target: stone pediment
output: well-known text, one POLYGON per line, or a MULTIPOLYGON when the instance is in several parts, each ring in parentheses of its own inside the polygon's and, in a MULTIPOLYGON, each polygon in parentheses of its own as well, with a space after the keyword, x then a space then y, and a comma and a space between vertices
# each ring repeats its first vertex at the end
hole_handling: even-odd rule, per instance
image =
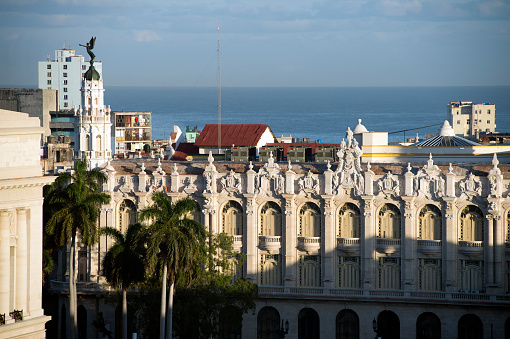
POLYGON ((283 174, 281 169, 278 164, 274 162, 273 156, 271 152, 267 163, 260 169, 255 178, 255 192, 258 194, 264 194, 269 196, 274 195, 280 195, 285 193, 285 178, 283 174))

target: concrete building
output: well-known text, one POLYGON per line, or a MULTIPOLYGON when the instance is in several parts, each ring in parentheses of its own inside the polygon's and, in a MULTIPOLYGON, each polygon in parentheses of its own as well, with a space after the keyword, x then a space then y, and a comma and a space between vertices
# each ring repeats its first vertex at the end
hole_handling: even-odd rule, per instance
MULTIPOLYGON (((199 205, 194 216, 213 232, 225 232, 233 237, 235 249, 245 253, 247 260, 240 270, 243 277, 260 287, 255 313, 244 314, 242 323, 233 324, 232 333, 242 333, 243 338, 276 338, 282 320, 289 323, 288 338, 308 337, 319 338, 371 338, 376 334, 383 338, 464 338, 468 332, 475 338, 502 338, 510 334, 510 165, 501 165, 494 154, 491 164, 458 164, 438 166, 433 155, 424 160, 410 163, 362 163, 363 151, 349 129, 338 151, 338 163, 276 163, 271 156, 265 163, 216 162, 210 154, 208 162, 179 162, 150 159, 115 160, 103 168, 110 178, 102 190, 112 196, 111 203, 101 210, 100 225, 123 229, 136 220, 137 211, 149 205, 151 192, 164 191, 171 201, 191 197, 199 205)), ((77 287, 84 316, 92 317, 97 310, 108 310, 99 298, 105 291, 97 264, 107 249, 107 239, 103 238, 97 246, 83 250, 84 282, 77 287)), ((51 288, 56 293, 63 293, 58 306, 65 309, 66 270, 64 266, 59 280, 51 281, 51 288)), ((92 337, 92 327, 86 332, 92 337)))
POLYGON ((51 318, 44 316, 42 306, 42 207, 43 203, 42 188, 53 181, 55 177, 43 177, 40 164, 40 147, 43 130, 38 119, 27 114, 4 110, 0 110, 0 189, 0 338, 45 338, 45 324, 51 318))
MULTIPOLYGON (((82 55, 76 55, 75 50, 63 48, 55 51, 55 56, 54 60, 50 60, 49 54, 46 61, 38 61, 38 88, 43 89, 49 88, 58 90, 59 100, 59 108, 54 110, 65 109, 69 109, 81 105, 81 90, 82 80, 88 67, 88 63, 82 55)), ((96 60, 94 67, 101 77, 102 75, 102 63, 96 60)))
POLYGON ((57 90, 53 89, 31 89, 9 88, 0 89, 0 109, 8 110, 18 112, 28 113, 30 117, 39 117, 40 125, 43 129, 43 134, 45 138, 51 134, 51 112, 58 111, 58 103, 59 103, 57 90))
POLYGON ((115 154, 121 154, 135 152, 140 152, 149 153, 150 150, 152 137, 151 132, 151 112, 123 112, 113 112, 115 119, 115 154))
POLYGON ((496 109, 494 104, 487 103, 475 104, 471 101, 453 101, 448 105, 447 112, 447 119, 454 130, 454 134, 472 139, 478 139, 481 134, 486 133, 491 133, 495 132, 496 125, 495 118, 496 109))

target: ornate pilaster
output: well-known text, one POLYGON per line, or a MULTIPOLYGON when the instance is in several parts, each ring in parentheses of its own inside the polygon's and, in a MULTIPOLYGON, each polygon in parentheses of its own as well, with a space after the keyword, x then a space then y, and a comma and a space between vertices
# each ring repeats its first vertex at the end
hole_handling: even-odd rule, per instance
POLYGON ((294 188, 295 172, 292 171, 291 163, 289 160, 289 168, 287 172, 285 174, 286 179, 285 182, 286 187, 285 192, 288 194, 293 195, 294 193, 294 188))
POLYGON ((297 258, 296 254, 297 238, 297 224, 296 220, 298 216, 295 212, 294 195, 288 194, 283 195, 285 206, 284 215, 285 213, 282 238, 286 240, 282 244, 282 253, 284 253, 284 259, 282 263, 284 271, 284 286, 297 286, 297 258))
POLYGON ((442 262, 443 282, 444 280, 445 291, 450 292, 456 292, 458 289, 457 275, 458 269, 458 238, 459 226, 457 220, 458 211, 455 203, 457 198, 453 197, 443 197, 445 207, 443 213, 442 242, 442 262))
POLYGON ((333 214, 334 207, 332 201, 334 196, 330 195, 325 195, 321 197, 324 199, 324 212, 323 229, 321 230, 323 251, 322 251, 324 259, 323 262, 323 276, 324 282, 323 286, 327 288, 334 288, 336 280, 336 252, 337 232, 338 234, 337 228, 334 222, 334 212, 333 214))
POLYGON ((16 253, 16 284, 15 309, 23 309, 27 313, 28 273, 28 255, 27 251, 28 249, 27 226, 27 209, 19 209, 16 211, 17 217, 17 230, 16 253))
POLYGON ((403 277, 403 289, 416 290, 415 278, 417 275, 416 269, 417 263, 417 244, 416 210, 414 206, 414 197, 403 197, 404 203, 404 216, 403 229, 401 232, 401 251, 402 269, 404 273, 403 277))
POLYGON ((8 315, 11 310, 9 306, 10 278, 10 274, 11 270, 10 265, 10 212, 4 210, 0 212, 0 284, 0 314, 4 314, 8 315))
POLYGON ((494 287, 494 214, 486 214, 486 224, 484 238, 486 239, 484 245, 485 253, 484 257, 485 261, 484 265, 486 268, 486 281, 487 287, 494 287))
POLYGON ((362 233, 360 238, 364 240, 364 245, 361 249, 362 253, 363 283, 363 289, 371 289, 375 288, 376 260, 376 230, 377 226, 373 196, 362 196, 364 202, 364 206, 362 210, 363 215, 362 233))
POLYGON ((456 176, 453 172, 452 164, 450 163, 448 172, 446 175, 446 196, 449 197, 455 197, 455 184, 456 176))
POLYGON ((171 192, 175 193, 178 192, 179 188, 179 175, 176 162, 174 164, 171 175, 171 192))
POLYGON ((246 261, 247 259, 246 268, 246 278, 249 282, 254 283, 258 283, 257 279, 258 273, 258 244, 259 226, 257 220, 257 209, 255 203, 255 194, 245 194, 246 202, 246 227, 245 234, 246 242, 245 246, 246 250, 246 261))
POLYGON ((410 164, 408 162, 407 171, 404 175, 405 187, 404 192, 405 196, 412 196, 414 192, 414 188, 413 184, 414 174, 411 172, 412 168, 410 164))

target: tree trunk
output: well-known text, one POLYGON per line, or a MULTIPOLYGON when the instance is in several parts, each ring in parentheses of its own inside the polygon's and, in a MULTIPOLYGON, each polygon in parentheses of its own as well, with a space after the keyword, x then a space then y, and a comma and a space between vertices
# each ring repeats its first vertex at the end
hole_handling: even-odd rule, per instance
POLYGON ((174 281, 172 281, 169 288, 168 303, 167 316, 166 335, 166 339, 171 339, 172 337, 172 325, 173 307, 173 303, 174 285, 174 281))
POLYGON ((122 337, 123 339, 127 339, 128 335, 127 330, 127 288, 124 288, 122 291, 122 337))
POLYGON ((165 331, 166 311, 166 290, 167 274, 167 270, 168 262, 165 258, 164 263, 162 281, 161 303, 160 325, 160 339, 165 339, 165 331))
POLYGON ((69 279, 69 325, 70 339, 77 339, 77 320, 76 313, 77 315, 76 290, 75 263, 75 256, 76 238, 74 233, 72 236, 70 250, 70 256, 69 279))

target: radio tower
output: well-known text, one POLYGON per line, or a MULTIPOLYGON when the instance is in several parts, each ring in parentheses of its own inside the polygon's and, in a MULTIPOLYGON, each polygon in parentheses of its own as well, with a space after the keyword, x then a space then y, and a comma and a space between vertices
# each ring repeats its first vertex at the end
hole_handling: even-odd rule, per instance
POLYGON ((218 31, 217 52, 217 75, 218 97, 218 154, 220 154, 221 144, 221 73, 220 52, 220 48, 219 29, 219 25, 218 27, 218 31))

